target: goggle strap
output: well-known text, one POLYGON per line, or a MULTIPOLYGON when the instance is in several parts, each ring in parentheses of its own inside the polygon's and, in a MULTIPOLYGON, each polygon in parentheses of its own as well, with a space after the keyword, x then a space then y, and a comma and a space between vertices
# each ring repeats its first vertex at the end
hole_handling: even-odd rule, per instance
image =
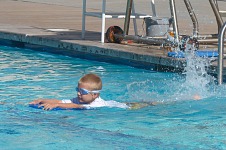
POLYGON ((83 88, 80 88, 76 87, 76 91, 81 91, 78 89, 81 89, 86 92, 89 93, 100 93, 101 90, 97 90, 89 91, 83 88))
POLYGON ((101 90, 96 90, 92 91, 90 91, 88 92, 95 93, 100 93, 101 90))

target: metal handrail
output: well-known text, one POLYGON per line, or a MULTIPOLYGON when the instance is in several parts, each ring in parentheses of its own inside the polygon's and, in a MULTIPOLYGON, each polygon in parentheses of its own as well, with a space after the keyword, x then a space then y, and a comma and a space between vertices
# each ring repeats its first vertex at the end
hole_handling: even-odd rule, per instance
POLYGON ((226 27, 226 21, 221 28, 220 31, 220 33, 218 39, 218 55, 219 53, 218 60, 218 84, 221 85, 223 81, 223 67, 224 51, 224 39, 226 27))
POLYGON ((198 21, 193 8, 192 7, 192 6, 189 0, 184 0, 185 5, 189 13, 189 15, 192 21, 193 25, 193 37, 196 37, 197 39, 199 32, 199 30, 198 21))
POLYGON ((215 15, 218 26, 218 30, 220 30, 223 24, 223 20, 219 12, 219 10, 217 6, 214 1, 215 0, 209 0, 209 2, 212 8, 215 15))

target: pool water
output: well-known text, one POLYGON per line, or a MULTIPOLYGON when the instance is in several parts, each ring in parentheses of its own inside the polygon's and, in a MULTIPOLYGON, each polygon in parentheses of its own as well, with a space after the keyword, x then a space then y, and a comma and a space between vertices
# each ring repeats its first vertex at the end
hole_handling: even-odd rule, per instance
POLYGON ((2 150, 35 149, 123 149, 214 149, 226 149, 226 90, 225 85, 219 86, 215 85, 212 78, 207 75, 200 77, 175 73, 166 73, 134 68, 132 67, 82 59, 23 49, 0 46, 0 144, 2 150), (28 106, 29 101, 39 98, 51 98, 62 99, 75 97, 76 93, 75 89, 78 79, 83 75, 90 72, 98 74, 103 79, 103 89, 100 97, 106 100, 114 100, 120 102, 157 102, 161 104, 147 107, 141 109, 133 110, 118 108, 102 108, 87 110, 59 110, 45 111, 41 109, 36 109, 28 106), (195 94, 201 95, 202 100, 196 101, 192 99, 195 94))

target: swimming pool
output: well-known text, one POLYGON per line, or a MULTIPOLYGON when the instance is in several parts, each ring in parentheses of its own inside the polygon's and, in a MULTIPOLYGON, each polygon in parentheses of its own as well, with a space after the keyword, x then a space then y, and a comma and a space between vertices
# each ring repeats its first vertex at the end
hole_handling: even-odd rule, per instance
POLYGON ((134 68, 132 67, 82 59, 34 51, 27 49, 22 49, 3 46, 0 46, 0 113, 1 117, 0 132, 0 141, 1 149, 112 149, 221 149, 226 149, 226 95, 224 94, 226 90, 224 85, 219 87, 209 82, 206 74, 202 78, 198 77, 194 77, 194 73, 187 74, 187 76, 175 73, 165 73, 134 68), (158 101, 164 104, 148 107, 136 110, 132 110, 117 108, 101 108, 90 110, 69 110, 47 111, 28 107, 28 104, 31 100, 44 97, 61 99, 75 97, 75 87, 78 79, 84 74, 91 72, 100 75, 103 81, 103 90, 100 96, 106 100, 114 100, 122 102, 158 101), (203 99, 199 101, 192 100, 193 94, 199 94, 203 99))

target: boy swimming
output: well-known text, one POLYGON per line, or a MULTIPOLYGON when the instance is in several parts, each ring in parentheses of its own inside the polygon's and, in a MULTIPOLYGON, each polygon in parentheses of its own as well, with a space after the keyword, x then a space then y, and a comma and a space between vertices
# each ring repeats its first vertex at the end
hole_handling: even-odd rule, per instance
POLYGON ((37 107, 43 107, 44 110, 51 110, 55 108, 70 109, 83 109, 99 107, 104 107, 106 106, 111 107, 130 108, 125 103, 121 103, 114 101, 107 101, 103 100, 100 96, 100 94, 102 87, 102 82, 99 76, 90 73, 83 76, 78 82, 78 84, 76 88, 77 93, 77 97, 70 99, 63 100, 51 99, 38 99, 33 101, 28 104, 33 105, 40 105, 37 107))

